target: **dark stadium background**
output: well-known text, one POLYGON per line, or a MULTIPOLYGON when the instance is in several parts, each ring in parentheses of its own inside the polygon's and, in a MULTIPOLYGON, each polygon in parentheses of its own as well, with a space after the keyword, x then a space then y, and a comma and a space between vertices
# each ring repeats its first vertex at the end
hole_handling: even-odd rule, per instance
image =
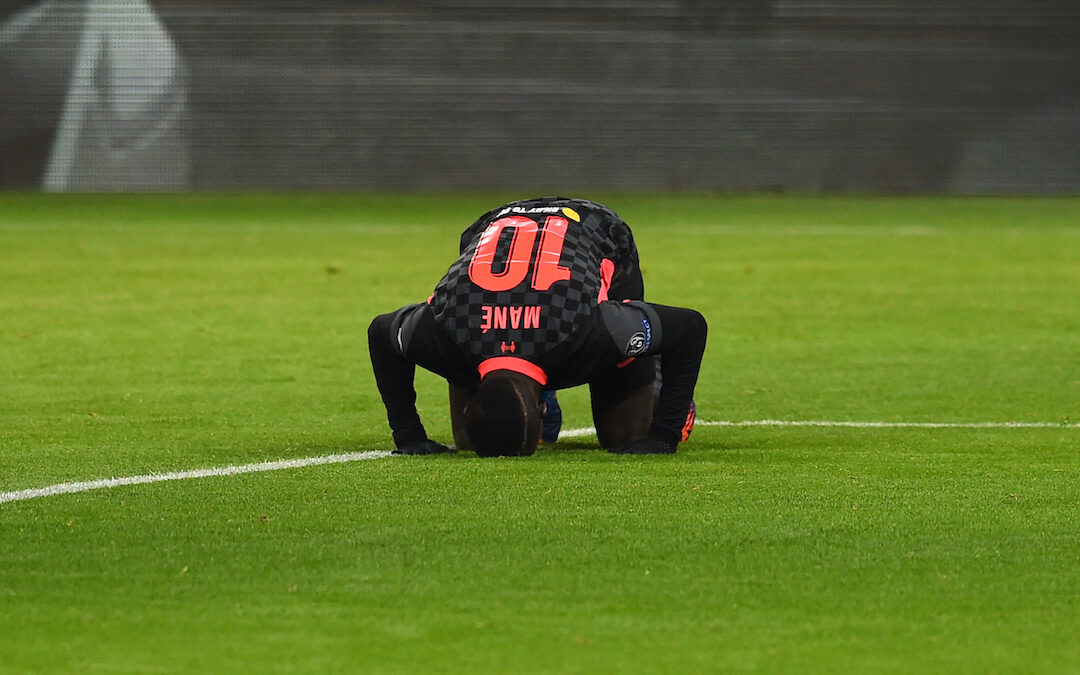
POLYGON ((914 0, 734 1, 631 0, 496 2, 488 0, 408 0, 397 2, 182 1, 90 2, 0 2, 0 188, 67 190, 219 189, 604 191, 861 191, 907 193, 1077 193, 1080 179, 1080 12, 1072 0, 914 0))

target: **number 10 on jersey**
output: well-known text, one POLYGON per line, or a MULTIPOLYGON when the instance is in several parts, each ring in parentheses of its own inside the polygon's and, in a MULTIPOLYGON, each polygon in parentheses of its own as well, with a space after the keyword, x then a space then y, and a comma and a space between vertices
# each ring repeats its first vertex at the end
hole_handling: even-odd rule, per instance
POLYGON ((570 269, 559 264, 564 246, 568 223, 566 219, 556 216, 547 216, 542 228, 535 221, 525 216, 508 216, 492 222, 481 236, 469 266, 469 277, 472 282, 486 290, 496 292, 514 289, 525 280, 532 268, 531 288, 538 291, 546 291, 556 282, 570 279, 571 273, 570 269), (512 229, 512 236, 506 261, 496 261, 496 255, 500 240, 507 229, 512 229), (540 244, 534 257, 533 252, 538 233, 540 237, 540 244), (495 272, 496 262, 502 263, 501 272, 495 272))

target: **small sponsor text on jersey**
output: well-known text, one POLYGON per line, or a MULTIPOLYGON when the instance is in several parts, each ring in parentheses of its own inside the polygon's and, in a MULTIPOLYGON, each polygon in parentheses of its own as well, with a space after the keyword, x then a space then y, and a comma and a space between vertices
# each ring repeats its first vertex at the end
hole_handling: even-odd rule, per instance
POLYGON ((510 213, 529 214, 538 213, 559 213, 562 207, 550 206, 524 207, 520 206, 511 206, 503 209, 495 216, 498 218, 510 213))

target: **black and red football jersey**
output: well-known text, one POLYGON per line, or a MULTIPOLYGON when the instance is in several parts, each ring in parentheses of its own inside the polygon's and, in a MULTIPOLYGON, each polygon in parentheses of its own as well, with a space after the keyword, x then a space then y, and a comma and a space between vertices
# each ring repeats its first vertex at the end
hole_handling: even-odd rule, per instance
POLYGON ((674 447, 687 418, 705 346, 707 326, 700 312, 646 302, 637 251, 629 227, 609 208, 584 200, 550 197, 515 202, 494 209, 477 220, 462 234, 460 253, 427 301, 375 317, 368 329, 368 345, 373 368, 397 447, 401 448, 428 439, 415 405, 414 368, 418 365, 461 387, 475 387, 489 371, 512 370, 530 377, 547 389, 561 389, 584 384, 630 392, 654 380, 654 355, 660 355, 663 382, 648 435, 674 447))
POLYGON ((429 303, 436 322, 451 340, 472 354, 481 374, 500 368, 512 368, 536 376, 528 368, 548 369, 556 357, 591 320, 598 303, 611 299, 642 299, 643 289, 635 245, 630 229, 611 209, 587 200, 547 197, 509 203, 483 215, 462 233, 460 255, 436 287, 429 303))

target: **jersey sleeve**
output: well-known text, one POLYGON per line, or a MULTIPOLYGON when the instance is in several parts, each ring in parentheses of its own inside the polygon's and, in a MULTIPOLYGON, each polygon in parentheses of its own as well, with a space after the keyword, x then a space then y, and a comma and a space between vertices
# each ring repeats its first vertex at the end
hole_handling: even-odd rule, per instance
POLYGON ((608 296, 611 300, 644 300, 644 285, 640 267, 638 252, 631 228, 618 214, 608 207, 594 202, 582 201, 583 207, 596 211, 603 217, 603 230, 607 239, 608 250, 605 255, 614 265, 608 296))
POLYGON ((480 236, 489 223, 496 210, 493 210, 486 213, 475 221, 467 228, 462 232, 459 243, 459 255, 462 255, 473 241, 480 236))
POLYGON ((637 250, 629 227, 623 224, 612 229, 616 246, 616 256, 613 260, 614 268, 608 297, 613 300, 644 300, 644 284, 637 250))
POLYGON ((459 244, 459 255, 463 254, 466 250, 484 231, 491 222, 496 219, 496 214, 520 204, 526 203, 529 200, 516 201, 490 210, 479 217, 467 228, 462 233, 459 244))

